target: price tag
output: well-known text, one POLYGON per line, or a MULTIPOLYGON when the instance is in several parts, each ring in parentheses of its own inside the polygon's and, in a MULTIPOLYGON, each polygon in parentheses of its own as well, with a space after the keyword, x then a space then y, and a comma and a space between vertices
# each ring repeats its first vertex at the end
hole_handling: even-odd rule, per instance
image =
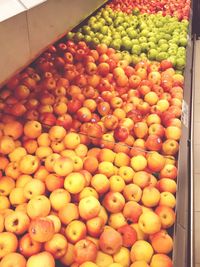
POLYGON ((189 126, 189 107, 187 103, 183 100, 182 107, 182 116, 181 118, 182 122, 187 129, 189 126))

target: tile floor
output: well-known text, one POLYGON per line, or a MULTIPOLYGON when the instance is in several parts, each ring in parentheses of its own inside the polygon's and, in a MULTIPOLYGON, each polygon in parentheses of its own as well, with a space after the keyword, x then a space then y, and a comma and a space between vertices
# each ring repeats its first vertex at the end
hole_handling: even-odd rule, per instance
POLYGON ((195 77, 195 82, 194 86, 195 90, 194 101, 194 213, 195 211, 194 220, 194 232, 195 230, 194 238, 195 246, 194 244, 195 252, 195 267, 200 267, 200 255, 199 251, 200 245, 200 194, 200 166, 199 162, 200 144, 200 137, 199 139, 200 133, 200 84, 199 79, 200 69, 199 65, 200 61, 200 41, 199 39, 196 43, 195 56, 195 72, 196 70, 195 77))

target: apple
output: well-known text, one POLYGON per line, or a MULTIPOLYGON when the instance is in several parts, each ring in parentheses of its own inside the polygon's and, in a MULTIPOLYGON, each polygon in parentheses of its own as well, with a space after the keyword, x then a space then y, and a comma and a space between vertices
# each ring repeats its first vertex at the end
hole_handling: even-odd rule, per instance
POLYGON ((125 204, 125 200, 122 194, 118 192, 110 192, 106 194, 103 200, 103 204, 104 206, 109 212, 114 213, 120 212, 123 208, 125 204))
POLYGON ((122 246, 123 242, 123 240, 121 234, 112 228, 105 228, 103 232, 100 236, 99 240, 99 244, 100 248, 103 252, 107 254, 112 255, 119 251, 122 246))
POLYGON ((29 257, 36 254, 40 252, 42 247, 41 243, 33 240, 32 238, 31 240, 30 233, 29 235, 28 233, 21 237, 21 239, 19 241, 19 250, 22 255, 26 257, 29 257))
POLYGON ((154 234, 162 229, 161 228, 162 225, 160 217, 155 213, 151 211, 150 211, 143 213, 140 217, 138 223, 140 229, 146 234, 154 234))
POLYGON ((135 230, 130 226, 128 225, 124 225, 124 226, 119 227, 117 231, 122 235, 123 241, 123 246, 126 247, 130 247, 136 242, 137 238, 137 234, 135 230))

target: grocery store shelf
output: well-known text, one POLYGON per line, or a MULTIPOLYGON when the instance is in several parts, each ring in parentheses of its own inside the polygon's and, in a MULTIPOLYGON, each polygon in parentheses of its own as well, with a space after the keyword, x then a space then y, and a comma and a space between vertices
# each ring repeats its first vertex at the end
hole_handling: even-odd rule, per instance
POLYGON ((199 252, 200 242, 200 234, 199 236, 200 228, 200 193, 199 195, 200 189, 200 169, 199 165, 200 149, 200 137, 199 139, 200 131, 200 86, 199 88, 200 80, 199 74, 200 62, 200 41, 195 41, 195 55, 194 82, 194 110, 193 127, 194 137, 193 135, 194 140, 193 144, 194 152, 194 193, 195 197, 194 210, 194 228, 195 260, 195 267, 199 267, 200 265, 200 256, 199 252))
POLYGON ((7 1, 3 0, 0 3, 0 10, 3 10, 2 5, 5 1, 5 9, 11 12, 12 8, 6 3, 14 2, 18 7, 18 13, 16 8, 16 13, 10 14, 12 17, 5 20, 3 18, 3 12, 0 11, 0 35, 4 37, 0 42, 0 59, 1 57, 0 66, 1 71, 0 74, 0 86, 6 83, 6 81, 16 73, 32 62, 35 58, 45 50, 49 44, 53 43, 82 21, 102 5, 108 1, 104 0, 76 0, 72 1, 68 0, 50 0, 46 1, 38 0, 21 0, 23 1, 11 0, 7 1))

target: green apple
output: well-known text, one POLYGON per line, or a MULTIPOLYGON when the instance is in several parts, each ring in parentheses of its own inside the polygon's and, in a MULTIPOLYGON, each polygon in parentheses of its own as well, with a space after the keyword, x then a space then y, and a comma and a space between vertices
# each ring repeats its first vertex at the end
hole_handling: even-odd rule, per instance
POLYGON ((168 53, 166 52, 159 52, 156 57, 157 62, 158 61, 161 61, 167 59, 168 57, 168 53))
POLYGON ((130 39, 126 39, 122 41, 122 48, 128 51, 130 51, 132 48, 132 41, 130 39))
POLYGON ((148 43, 149 42, 157 43, 157 39, 156 38, 152 36, 153 37, 149 37, 148 39, 148 43))
POLYGON ((113 21, 112 18, 109 17, 105 19, 106 21, 107 26, 108 25, 112 25, 113 21))
POLYGON ((86 35, 85 34, 84 39, 86 43, 90 43, 92 41, 92 37, 90 35, 86 35))
POLYGON ((116 32, 113 34, 112 35, 112 39, 120 39, 121 37, 120 33, 116 32))
POLYGON ((116 50, 120 50, 122 41, 120 40, 122 39, 115 39, 111 41, 110 46, 110 47, 115 49, 116 50))
POLYGON ((148 45, 149 49, 156 48, 156 44, 153 42, 148 42, 148 45))
POLYGON ((125 30, 124 30, 120 32, 122 38, 123 37, 127 36, 127 34, 125 30))
POLYGON ((132 61, 132 57, 129 53, 124 55, 123 56, 123 60, 125 60, 130 64, 132 61))
POLYGON ((186 48, 187 44, 187 38, 183 37, 182 36, 179 40, 179 45, 181 46, 185 46, 186 48))
POLYGON ((133 45, 135 44, 139 44, 139 40, 137 39, 133 39, 131 40, 133 45))
POLYGON ((136 55, 132 55, 132 64, 135 65, 140 62, 140 57, 136 55))
POLYGON ((85 34, 89 34, 91 30, 91 27, 87 25, 84 25, 82 28, 82 32, 85 34))
POLYGON ((176 68, 179 70, 183 70, 185 66, 186 62, 184 58, 180 57, 179 56, 176 60, 176 68))
POLYGON ((134 7, 133 11, 132 9, 132 14, 135 15, 139 15, 140 11, 138 7, 134 7))
POLYGON ((168 42, 171 38, 171 35, 168 33, 167 32, 164 36, 164 40, 165 38, 168 42))
POLYGON ((173 64, 173 67, 176 67, 176 56, 171 56, 169 58, 168 56, 168 60, 173 64))
POLYGON ((74 39, 75 41, 79 41, 83 40, 84 36, 81 32, 77 32, 76 34, 75 32, 74 39))
POLYGON ((149 49, 148 43, 146 42, 144 42, 140 44, 141 48, 142 53, 143 52, 147 52, 149 49))
POLYGON ((94 49, 100 42, 98 38, 97 37, 93 37, 95 38, 92 38, 91 44, 94 49))
POLYGON ((105 37, 104 36, 102 33, 98 32, 95 34, 96 35, 94 36, 100 40, 101 40, 105 37))
POLYGON ((150 49, 148 52, 148 54, 147 54, 149 59, 151 60, 155 60, 157 56, 158 52, 155 48, 154 49, 150 49))
POLYGON ((70 31, 71 32, 68 32, 66 36, 67 40, 72 40, 74 37, 75 33, 70 31))
POLYGON ((132 46, 131 53, 133 54, 140 55, 141 51, 141 49, 140 45, 135 44, 132 46))
POLYGON ((167 40, 165 39, 160 39, 158 42, 158 44, 159 46, 163 44, 166 44, 167 42, 167 40))
POLYGON ((149 32, 147 29, 143 29, 140 33, 140 37, 141 36, 147 37, 149 32))
POLYGON ((122 23, 123 28, 125 29, 129 27, 129 23, 125 21, 125 22, 122 23))
POLYGON ((102 43, 107 45, 108 47, 110 45, 112 38, 111 38, 107 36, 108 37, 105 36, 101 41, 102 43))
POLYGON ((138 34, 136 30, 132 27, 130 27, 126 29, 126 31, 128 35, 131 39, 133 39, 137 38, 138 34))
POLYGON ((91 30, 89 34, 92 38, 95 37, 95 33, 92 31, 91 30))
POLYGON ((166 43, 164 43, 159 46, 161 52, 167 52, 169 47, 170 46, 166 43))
POLYGON ((142 36, 138 38, 140 44, 141 43, 146 43, 147 42, 147 38, 144 36, 142 36))
POLYGON ((100 28, 100 32, 104 35, 107 35, 108 33, 108 28, 109 30, 108 26, 104 26, 100 28))

